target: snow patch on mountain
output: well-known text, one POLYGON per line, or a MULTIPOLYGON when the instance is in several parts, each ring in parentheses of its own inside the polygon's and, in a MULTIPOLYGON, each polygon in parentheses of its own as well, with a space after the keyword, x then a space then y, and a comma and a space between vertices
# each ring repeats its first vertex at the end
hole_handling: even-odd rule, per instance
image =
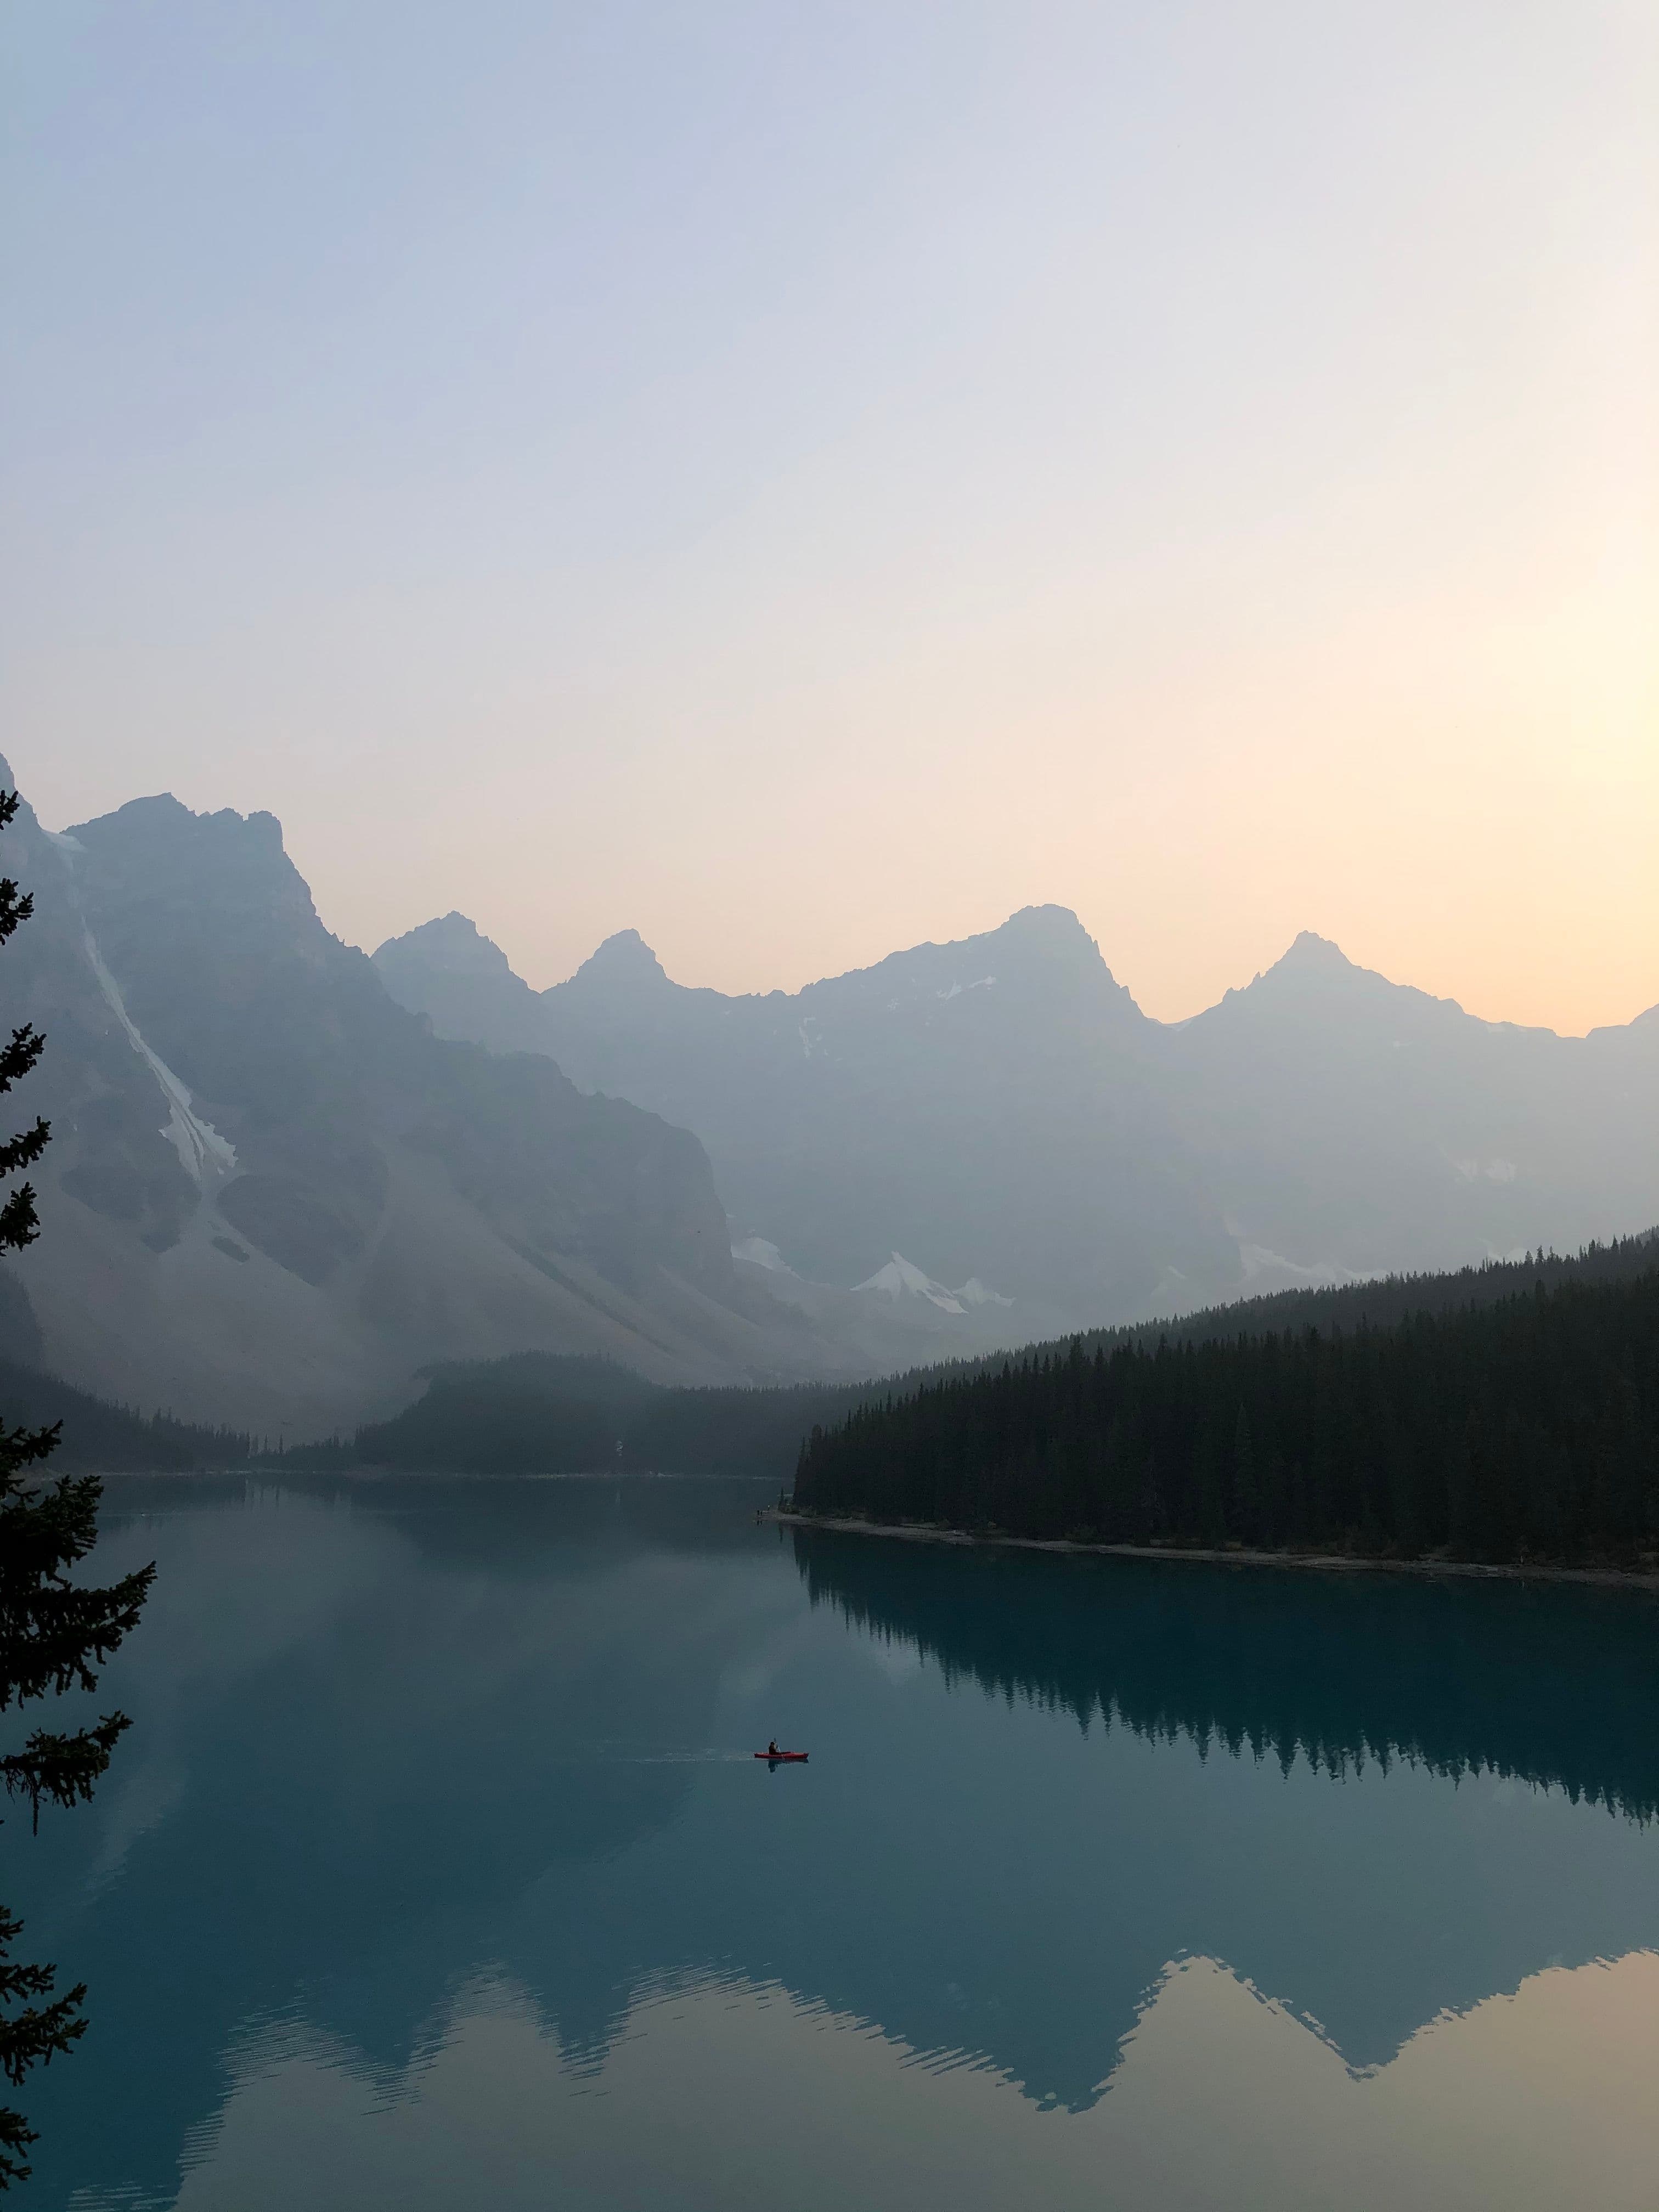
POLYGON ((975 1308, 992 1305, 1006 1309, 1013 1306, 1013 1299, 997 1293, 974 1275, 965 1284, 956 1290, 952 1295, 966 1308, 975 1308))
POLYGON ((235 1150, 210 1123, 194 1111, 191 1091, 145 1041, 126 1009, 119 988, 104 962, 90 930, 84 932, 84 945, 88 961, 106 1000, 121 1024, 133 1048, 149 1068, 169 1109, 169 1120, 160 1133, 174 1146, 185 1170, 201 1191, 234 1174, 237 1164, 235 1150))
POLYGON ((858 1291, 882 1293, 896 1302, 909 1296, 923 1298, 944 1312, 961 1316, 965 1310, 953 1292, 926 1275, 924 1272, 894 1250, 888 1263, 865 1281, 854 1286, 858 1291))
POLYGON ((732 1245, 732 1259, 757 1266, 771 1272, 794 1278, 795 1272, 783 1258, 778 1247, 769 1241, 757 1236, 751 1236, 732 1245))
POLYGON ((1264 1288, 1261 1279, 1266 1278, 1273 1288, 1301 1286, 1325 1288, 1367 1280, 1366 1275, 1331 1262, 1298 1263, 1261 1245, 1240 1242, 1239 1255, 1244 1281, 1255 1295, 1264 1288))
POLYGON ((1452 1165, 1464 1182, 1472 1182, 1482 1178, 1496 1183, 1504 1184, 1515 1182, 1519 1171, 1514 1162, 1500 1158, 1483 1161, 1479 1158, 1462 1158, 1452 1160, 1452 1165))

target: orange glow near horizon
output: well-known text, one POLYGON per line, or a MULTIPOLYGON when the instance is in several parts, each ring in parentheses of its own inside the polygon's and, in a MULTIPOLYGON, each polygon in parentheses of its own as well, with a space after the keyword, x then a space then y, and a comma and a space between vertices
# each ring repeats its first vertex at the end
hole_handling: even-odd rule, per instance
POLYGON ((549 14, 508 0, 483 24, 417 6, 421 35, 393 42, 331 14, 296 39, 291 11, 239 32, 35 19, 16 29, 3 109, 21 155, 9 231, 14 337, 0 362, 13 514, 0 745, 52 827, 167 787, 192 807, 273 810, 331 928, 366 946, 457 908, 539 986, 568 975, 608 933, 636 927, 678 980, 735 991, 789 988, 1051 902, 1073 907, 1146 1012, 1179 1020, 1246 981, 1311 927, 1361 963, 1494 1018, 1581 1032, 1659 1003, 1659 16, 1629 0, 1387 9, 987 10, 972 21, 887 8, 770 18, 764 40, 721 15, 603 14, 574 46, 549 14), (157 106, 125 91, 141 59, 157 106))

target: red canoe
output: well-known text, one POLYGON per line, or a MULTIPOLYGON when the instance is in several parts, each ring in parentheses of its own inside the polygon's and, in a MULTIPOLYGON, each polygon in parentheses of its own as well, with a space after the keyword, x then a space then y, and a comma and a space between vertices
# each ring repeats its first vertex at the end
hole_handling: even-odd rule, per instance
POLYGON ((754 1758, 767 1760, 770 1763, 790 1762, 805 1762, 809 1757, 808 1753, 797 1751, 784 1751, 775 1752, 762 1751, 753 1753, 754 1758))

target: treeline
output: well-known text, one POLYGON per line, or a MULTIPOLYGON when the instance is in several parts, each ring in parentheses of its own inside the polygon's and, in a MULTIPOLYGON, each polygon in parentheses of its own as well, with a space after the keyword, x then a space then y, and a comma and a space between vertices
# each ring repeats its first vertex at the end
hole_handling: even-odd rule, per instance
POLYGON ((815 1529, 796 1530, 796 1560, 812 1602, 830 1605, 871 1634, 908 1644, 952 1680, 975 1682, 987 1695, 1069 1712, 1081 1727, 1121 1726, 1149 1741, 1185 1741, 1289 1767, 1298 1756, 1333 1776, 1400 1759, 1453 1778, 1483 1773, 1549 1787, 1645 1820, 1659 1815, 1659 1743, 1650 1722, 1659 1692, 1654 1601, 1643 1592, 1610 1604, 1605 1593, 1395 1577, 1262 1575, 1194 1566, 1178 1574, 1128 1559, 1046 1559, 875 1543, 815 1529))
POLYGON ((675 1388, 655 1384, 603 1358, 526 1352, 489 1362, 458 1364, 434 1371, 420 1400, 389 1420, 360 1428, 352 1442, 286 1455, 288 1466, 360 1464, 399 1470, 469 1473, 704 1472, 758 1475, 787 1484, 805 1434, 814 1426, 838 1420, 877 1388, 868 1382, 763 1388, 675 1388))
MULTIPOLYGON (((532 1353, 433 1370, 417 1401, 392 1419, 326 1441, 272 1451, 264 1439, 111 1405, 13 1358, 0 1358, 0 1418, 32 1426, 64 1418, 64 1466, 140 1473, 255 1466, 332 1473, 358 1467, 465 1473, 653 1471, 748 1474, 787 1484, 809 1435, 821 1455, 863 1408, 873 1416, 860 1434, 875 1435, 889 1408, 996 1385, 1084 1360, 1091 1368, 1133 1352, 1144 1358, 1254 1340, 1301 1344, 1316 1330, 1322 1344, 1373 1338, 1425 1316, 1456 1316, 1513 1302, 1517 1291, 1614 1285, 1650 1274, 1659 1260, 1653 1232, 1565 1258, 1547 1254, 1439 1276, 1394 1277, 1335 1290, 1289 1291, 1161 1323, 1095 1332, 1027 1351, 1013 1366, 1002 1358, 940 1364, 883 1379, 777 1386, 689 1388, 657 1385, 603 1358, 532 1353)), ((1261 1540, 1297 1541, 1303 1520, 1325 1541, 1348 1525, 1299 1508, 1290 1444, 1263 1433, 1252 1438, 1243 1476, 1219 1447, 1222 1517, 1231 1535, 1255 1525, 1261 1540), (1283 1500, 1276 1504, 1274 1448, 1285 1462, 1283 1500), (1251 1485, 1257 1493, 1253 1525, 1248 1509, 1251 1485)), ((1150 1536, 1193 1534, 1170 1446, 1153 1456, 1147 1514, 1113 1521, 1133 1541, 1144 1518, 1150 1536)), ((885 1506, 860 1478, 860 1505, 912 1516, 910 1505, 885 1506)), ((1097 1525, 1067 1490, 1066 1509, 1075 1526, 1097 1525)), ((930 1510, 915 1517, 956 1517, 930 1510)))
POLYGON ((148 1415, 97 1398, 23 1364, 0 1358, 0 1420, 8 1427, 40 1428, 61 1420, 63 1438, 51 1464, 51 1472, 167 1473, 228 1468, 248 1463, 257 1441, 244 1431, 182 1422, 161 1413, 148 1415))
MULTIPOLYGON (((1606 1243, 1592 1243, 1570 1255, 1541 1249, 1512 1261, 1493 1260, 1447 1273, 1390 1274, 1339 1286, 1295 1288, 1199 1310, 1176 1318, 1084 1332, 1077 1338, 1087 1353, 1131 1343, 1154 1349, 1161 1339, 1176 1343, 1205 1343, 1246 1335, 1388 1328, 1416 1316, 1478 1310, 1533 1290, 1540 1282, 1551 1290, 1568 1282, 1594 1283, 1626 1281, 1659 1265, 1659 1228, 1606 1243)), ((1032 1354, 1066 1351, 1073 1340, 1070 1337, 1030 1347, 1032 1354)))
MULTIPOLYGON (((488 1362, 453 1364, 433 1370, 421 1399, 394 1418, 361 1428, 352 1438, 289 1452, 285 1464, 335 1468, 357 1464, 414 1471, 495 1472, 682 1471, 748 1474, 787 1482, 794 1471, 802 1440, 812 1429, 841 1423, 858 1407, 911 1395, 926 1386, 996 1372, 1001 1358, 947 1362, 878 1380, 764 1387, 689 1388, 657 1385, 604 1358, 526 1352, 488 1362)), ((1522 1263, 1494 1262, 1448 1275, 1401 1276, 1334 1290, 1289 1291, 1164 1322, 1089 1333, 1078 1340, 1087 1352, 1134 1344, 1207 1341, 1222 1335, 1386 1324, 1406 1313, 1488 1305, 1538 1281, 1620 1279, 1654 1267, 1658 1249, 1651 1236, 1589 1249, 1572 1259, 1541 1254, 1522 1263)), ((1028 1352, 1028 1360, 1068 1352, 1068 1340, 1028 1352)))
POLYGON ((1411 1558, 1439 1552, 1474 1560, 1631 1561, 1659 1541, 1659 1272, 1650 1247, 1646 1271, 1626 1280, 1595 1280, 1591 1255, 1576 1273, 1474 1310, 1414 1313, 1394 1324, 1093 1349, 1082 1342, 854 1411, 840 1424, 812 1431, 798 1462, 794 1498, 805 1511, 933 1523, 1020 1536, 1144 1544, 1334 1548, 1411 1558))

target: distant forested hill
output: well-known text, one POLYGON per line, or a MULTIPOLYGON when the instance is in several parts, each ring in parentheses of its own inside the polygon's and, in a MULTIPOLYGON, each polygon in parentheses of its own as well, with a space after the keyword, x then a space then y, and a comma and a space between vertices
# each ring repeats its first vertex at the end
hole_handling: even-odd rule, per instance
POLYGON ((100 1400, 21 1364, 0 1358, 0 1420, 8 1427, 38 1427, 62 1421, 62 1440, 48 1471, 50 1474, 85 1470, 103 1473, 162 1473, 227 1468, 248 1462, 254 1442, 245 1433, 187 1424, 161 1413, 148 1416, 100 1400))
POLYGON ((813 1426, 840 1419, 881 1384, 811 1384, 773 1389, 659 1387, 606 1360, 526 1353, 438 1370, 416 1403, 390 1420, 359 1430, 350 1447, 324 1449, 327 1460, 408 1470, 472 1473, 578 1473, 605 1469, 754 1474, 787 1484, 803 1438, 813 1426))
MULTIPOLYGON (((434 1370, 421 1399, 391 1420, 362 1428, 350 1443, 324 1448, 318 1462, 453 1472, 711 1471, 751 1474, 786 1483, 792 1478, 802 1442, 813 1429, 831 1430, 860 1407, 903 1404, 924 1391, 1002 1373, 1005 1359, 957 1362, 854 1383, 805 1384, 784 1388, 677 1389, 656 1385, 608 1360, 523 1353, 496 1361, 459 1364, 434 1370)), ((1534 1285, 1624 1280, 1659 1263, 1659 1249, 1651 1238, 1590 1249, 1571 1260, 1551 1256, 1438 1276, 1401 1278, 1340 1290, 1291 1292, 1132 1330, 1101 1332, 1030 1349, 1022 1364, 1067 1358, 1074 1340, 1086 1357, 1135 1346, 1203 1343, 1242 1335, 1376 1328, 1409 1315, 1480 1310, 1534 1285)))
MULTIPOLYGON (((1606 1243, 1591 1243, 1573 1255, 1540 1251, 1513 1261, 1492 1261, 1452 1272, 1395 1273, 1341 1286, 1298 1288, 1202 1310, 1176 1318, 1084 1333, 1078 1340, 1087 1352, 1132 1343, 1151 1347, 1164 1338, 1171 1343, 1207 1343, 1246 1334, 1388 1327, 1418 1314, 1438 1314, 1490 1306, 1541 1283, 1550 1290, 1567 1282, 1592 1283, 1625 1281, 1659 1265, 1659 1228, 1606 1243)), ((1033 1347, 1037 1353, 1068 1349, 1073 1337, 1033 1347)))
POLYGON ((1534 1266, 1531 1289, 1477 1274, 1473 1296, 1422 1284, 1384 1287, 1375 1304, 1336 1305, 1337 1325, 1304 1326, 1293 1300, 1282 1328, 1223 1330, 1222 1319, 1181 1341, 1073 1342, 995 1369, 939 1381, 892 1403, 862 1407, 809 1439, 797 1471, 797 1504, 825 1516, 858 1513, 1035 1537, 1260 1547, 1331 1547, 1411 1557, 1439 1551, 1473 1559, 1633 1559, 1659 1545, 1659 1254, 1650 1242, 1534 1266))
POLYGON ((1348 1542, 1395 1551, 1454 1544, 1496 1558, 1495 1543, 1578 1556, 1647 1540, 1646 1506, 1615 1508, 1603 1471, 1620 1466, 1644 1498, 1652 1494, 1653 1384, 1640 1380, 1659 1246, 1651 1236, 1584 1253, 1256 1300, 1168 1322, 1064 1340, 1007 1359, 937 1366, 858 1382, 696 1389, 662 1387, 605 1358, 528 1353, 434 1369, 413 1406, 347 1438, 270 1455, 257 1439, 110 1406, 19 1362, 0 1358, 0 1413, 11 1423, 64 1419, 65 1462, 112 1471, 265 1466, 497 1474, 664 1471, 749 1474, 787 1486, 811 1437, 798 1496, 822 1506, 1039 1533, 1272 1541, 1348 1542), (1541 1400, 1561 1398, 1565 1426, 1551 1447, 1577 1471, 1557 1478, 1534 1434, 1541 1400), (1526 1511, 1490 1513, 1481 1498, 1510 1497, 1516 1423, 1524 1431, 1526 1511), (1137 1436, 1148 1440, 1137 1482, 1125 1473, 1137 1436))

